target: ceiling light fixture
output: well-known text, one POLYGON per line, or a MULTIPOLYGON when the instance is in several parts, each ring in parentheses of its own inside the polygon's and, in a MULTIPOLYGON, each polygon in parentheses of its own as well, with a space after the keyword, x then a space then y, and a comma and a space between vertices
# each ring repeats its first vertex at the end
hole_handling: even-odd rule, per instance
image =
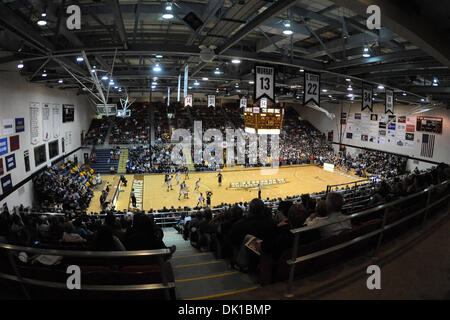
POLYGON ((283 24, 284 27, 283 34, 288 35, 292 35, 293 33, 292 28, 291 30, 291 25, 290 21, 286 20, 283 24))
POLYGON ((156 72, 160 72, 161 70, 161 68, 158 62, 154 67, 153 65, 153 71, 156 72))
POLYGON ((20 61, 18 65, 17 66, 18 69, 22 69, 24 66, 23 61, 20 61))
POLYGON ((165 13, 162 16, 163 19, 168 20, 172 19, 175 16, 171 13, 172 11, 172 5, 169 1, 166 5, 165 9, 165 13))
POLYGON ((240 64, 241 62, 242 61, 238 59, 234 59, 230 61, 234 64, 240 64))
POLYGON ((77 63, 78 62, 80 62, 84 61, 84 58, 80 56, 76 58, 77 63))
POLYGON ((42 77, 47 77, 47 74, 45 69, 42 74, 42 77))
POLYGON ((64 80, 60 79, 59 78, 58 83, 62 84, 64 82, 62 81, 64 80))
POLYGON ((378 85, 377 89, 378 88, 380 90, 384 90, 384 86, 382 85, 378 85))

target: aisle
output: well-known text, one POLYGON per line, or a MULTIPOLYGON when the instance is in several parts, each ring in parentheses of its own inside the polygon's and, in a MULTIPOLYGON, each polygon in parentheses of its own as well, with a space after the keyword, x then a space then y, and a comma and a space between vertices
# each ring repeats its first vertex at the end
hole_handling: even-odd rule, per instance
POLYGON ((177 249, 171 260, 172 265, 176 282, 176 293, 177 299, 207 299, 228 296, 232 299, 231 295, 257 289, 256 277, 235 271, 229 268, 225 260, 215 258, 212 252, 202 252, 192 247, 189 242, 184 240, 180 234, 173 228, 164 228, 164 241, 167 246, 176 245, 177 249))

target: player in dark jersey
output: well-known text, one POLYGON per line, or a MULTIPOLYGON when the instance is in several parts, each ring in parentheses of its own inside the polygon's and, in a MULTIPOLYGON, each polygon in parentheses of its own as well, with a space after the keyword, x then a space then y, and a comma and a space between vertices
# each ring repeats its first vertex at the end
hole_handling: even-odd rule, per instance
POLYGON ((221 186, 222 180, 222 175, 219 171, 218 178, 218 182, 219 186, 221 186))

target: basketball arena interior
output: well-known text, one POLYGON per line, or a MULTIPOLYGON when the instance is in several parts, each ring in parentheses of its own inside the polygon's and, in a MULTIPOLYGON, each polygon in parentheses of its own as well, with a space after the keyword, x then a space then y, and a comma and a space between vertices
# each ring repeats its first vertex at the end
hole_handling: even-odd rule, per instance
POLYGON ((0 3, 0 300, 6 300, 241 300, 344 300, 450 299, 450 166, 450 1, 327 0, 72 0, 5 0, 0 3))

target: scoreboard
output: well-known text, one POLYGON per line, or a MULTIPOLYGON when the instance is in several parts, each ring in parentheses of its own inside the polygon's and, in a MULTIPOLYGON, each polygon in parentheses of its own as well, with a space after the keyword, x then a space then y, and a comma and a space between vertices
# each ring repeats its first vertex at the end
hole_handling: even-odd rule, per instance
POLYGON ((282 128, 282 124, 284 115, 284 109, 279 107, 262 108, 260 107, 244 107, 244 112, 245 132, 249 133, 266 134, 280 134, 282 128))

